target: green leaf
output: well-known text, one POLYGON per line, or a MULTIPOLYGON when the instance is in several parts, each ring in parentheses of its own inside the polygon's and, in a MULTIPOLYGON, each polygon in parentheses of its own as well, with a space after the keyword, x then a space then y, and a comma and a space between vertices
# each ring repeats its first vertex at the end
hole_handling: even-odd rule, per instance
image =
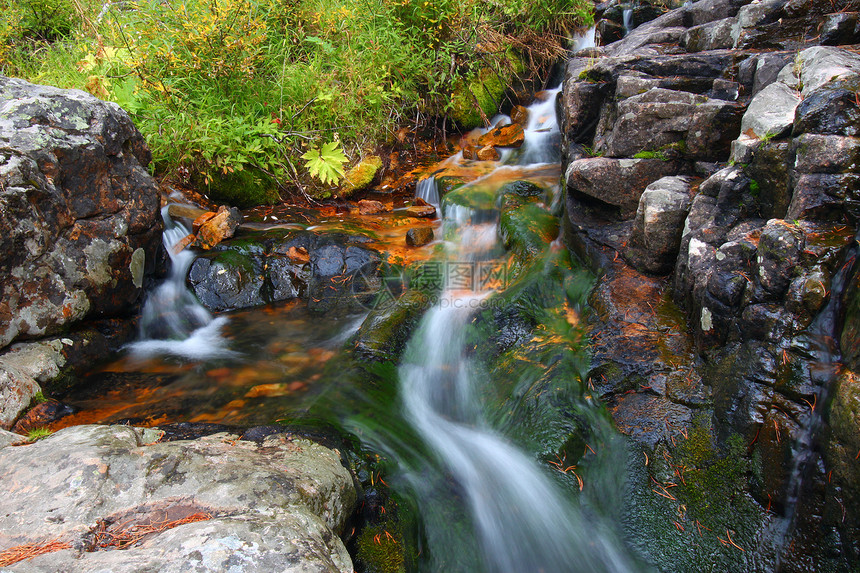
POLYGON ((321 149, 312 149, 301 156, 306 162, 305 166, 313 177, 317 177, 323 183, 337 183, 344 175, 343 164, 348 160, 339 148, 339 141, 333 141, 323 145, 321 149))

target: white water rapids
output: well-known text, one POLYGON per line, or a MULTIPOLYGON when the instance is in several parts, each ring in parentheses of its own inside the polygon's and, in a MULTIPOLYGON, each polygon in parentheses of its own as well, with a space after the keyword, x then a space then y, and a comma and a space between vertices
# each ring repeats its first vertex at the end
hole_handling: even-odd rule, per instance
POLYGON ((227 320, 226 316, 214 318, 186 286, 185 282, 188 271, 196 256, 194 252, 187 249, 174 253, 175 245, 190 232, 183 224, 172 220, 168 213, 168 207, 163 207, 162 216, 165 226, 163 233, 163 244, 171 262, 170 276, 149 295, 142 311, 139 340, 126 346, 133 357, 144 358, 161 355, 171 355, 193 360, 204 360, 235 355, 227 346, 227 342, 221 335, 221 331, 227 320))
MULTIPOLYGON (((441 462, 467 507, 466 513, 475 530, 483 567, 490 573, 573 573, 624 572, 634 570, 623 546, 606 525, 570 500, 550 477, 546 469, 491 428, 482 414, 482 394, 469 354, 466 330, 474 312, 487 303, 492 291, 444 289, 437 304, 428 311, 408 345, 398 372, 405 416, 441 462)), ((444 236, 457 238, 447 243, 446 260, 472 264, 490 259, 499 250, 496 222, 475 224, 468 208, 445 204, 444 236)), ((532 106, 520 163, 543 163, 559 160, 553 138, 558 132, 554 109, 557 90, 548 90, 546 98, 532 106)), ((421 476, 413 476, 413 481, 420 486, 421 476)))

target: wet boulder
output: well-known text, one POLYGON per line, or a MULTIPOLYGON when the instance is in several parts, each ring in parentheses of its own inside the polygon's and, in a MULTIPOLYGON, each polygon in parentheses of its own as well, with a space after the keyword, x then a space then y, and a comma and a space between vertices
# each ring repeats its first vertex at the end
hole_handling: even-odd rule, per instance
POLYGON ((141 136, 126 113, 113 103, 101 101, 84 92, 34 85, 17 79, 0 77, 0 270, 0 348, 19 338, 32 338, 55 333, 87 318, 126 315, 142 297, 144 277, 152 272, 161 237, 157 184, 145 169, 152 158, 141 136))
POLYGON ((793 186, 792 199, 787 212, 786 218, 790 220, 801 219, 819 221, 842 221, 846 213, 856 222, 860 217, 860 174, 854 173, 833 174, 825 173, 804 173, 798 175, 793 186))
POLYGON ((821 29, 820 42, 823 45, 836 46, 834 45, 853 44, 860 42, 860 15, 856 12, 841 12, 827 15, 821 29))
POLYGON ((792 278, 797 271, 800 261, 805 242, 805 236, 802 230, 795 225, 780 219, 773 219, 768 221, 761 234, 758 246, 758 253, 754 270, 755 281, 762 287, 769 297, 780 298, 785 293, 792 278))
POLYGON ((642 193, 625 255, 634 268, 649 274, 667 274, 674 268, 681 241, 684 226, 691 204, 691 178, 682 176, 663 178, 649 185, 642 193))
POLYGON ((407 231, 405 239, 407 246, 414 247, 424 246, 434 240, 434 232, 432 228, 428 227, 415 227, 417 228, 412 228, 407 231))
POLYGON ((794 120, 793 131, 795 136, 805 133, 814 133, 827 135, 860 136, 860 109, 857 105, 856 93, 860 88, 860 77, 855 76, 853 82, 841 81, 834 81, 813 91, 803 99, 797 108, 794 120))
POLYGON ((225 249, 210 255, 206 254, 197 257, 190 267, 187 280, 200 302, 209 309, 216 312, 262 305, 266 303, 262 293, 265 282, 262 258, 249 254, 225 249))
POLYGON ((7 567, 8 571, 46 572, 51 571, 226 571, 230 570, 347 573, 354 569, 339 535, 358 498, 350 475, 343 466, 338 452, 284 433, 265 437, 260 445, 223 432, 194 440, 159 442, 160 431, 122 426, 78 426, 67 428, 28 446, 0 448, 0 473, 11 488, 0 509, 7 517, 0 528, 0 549, 57 539, 67 546, 7 567))
POLYGON ((761 90, 752 100, 743 117, 740 130, 743 134, 758 138, 773 137, 779 138, 790 134, 793 127, 796 109, 801 102, 801 97, 799 93, 781 82, 776 82, 761 90))
POLYGON ((641 194, 649 184, 663 177, 678 174, 682 167, 678 162, 655 159, 619 159, 598 157, 582 159, 573 162, 568 166, 564 177, 568 192, 600 201, 608 206, 616 208, 622 218, 631 218, 636 212, 641 194))
POLYGON ((317 234, 310 231, 248 235, 223 242, 214 250, 199 256, 190 267, 187 280, 194 293, 204 306, 213 311, 232 310, 299 298, 307 298, 309 309, 324 312, 336 309, 358 309, 371 294, 379 280, 380 255, 375 251, 361 245, 369 239, 363 237, 340 234, 317 234))

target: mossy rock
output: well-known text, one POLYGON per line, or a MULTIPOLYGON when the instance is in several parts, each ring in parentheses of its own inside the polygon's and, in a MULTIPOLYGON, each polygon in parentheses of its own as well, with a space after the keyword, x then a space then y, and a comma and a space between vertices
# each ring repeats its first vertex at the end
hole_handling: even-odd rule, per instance
POLYGON ((398 298, 381 304, 372 310, 359 329, 355 343, 356 355, 363 361, 374 362, 397 361, 418 322, 431 303, 430 297, 417 290, 409 290, 398 298))
POLYGON ((476 107, 475 101, 488 119, 497 113, 506 88, 505 84, 496 72, 488 68, 482 68, 477 74, 467 81, 460 81, 455 87, 452 97, 451 117, 464 129, 470 129, 483 125, 481 114, 476 107))
POLYGON ((500 233, 506 248, 516 254, 522 262, 527 262, 536 257, 558 236, 558 220, 540 204, 536 203, 532 197, 522 197, 518 195, 506 195, 500 217, 500 233))
POLYGON ((339 194, 342 197, 348 197, 356 191, 363 189, 369 186, 382 166, 382 158, 376 155, 372 155, 365 158, 346 172, 339 194))
POLYGON ((447 207, 449 205, 455 205, 472 209, 474 211, 491 211, 495 209, 496 201, 496 192, 493 188, 478 186, 463 186, 449 192, 444 196, 443 206, 447 207))
POLYGON ((281 199, 277 191, 277 186, 274 180, 257 170, 250 168, 235 171, 227 174, 218 174, 207 184, 202 181, 200 175, 191 179, 193 183, 203 189, 209 198, 216 203, 239 207, 244 209, 260 205, 270 205, 278 203, 281 199))

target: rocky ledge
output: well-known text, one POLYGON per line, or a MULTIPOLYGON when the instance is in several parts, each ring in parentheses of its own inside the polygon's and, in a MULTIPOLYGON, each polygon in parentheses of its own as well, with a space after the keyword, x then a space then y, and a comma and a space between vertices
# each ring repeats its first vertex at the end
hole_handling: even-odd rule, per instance
POLYGON ((211 572, 238 571, 324 573, 351 573, 354 567, 339 535, 355 505, 357 495, 350 472, 343 467, 338 451, 286 434, 270 435, 257 444, 223 432, 194 440, 159 442, 161 431, 120 426, 79 426, 68 428, 29 445, 11 445, 6 433, 0 436, 0 462, 6 494, 0 501, 0 558, 5 571, 50 572, 114 571, 211 572), (33 557, 14 564, 14 556, 33 557))
MULTIPOLYGON (((783 542, 767 522, 793 518, 799 487, 805 492, 790 550, 779 557, 782 571, 846 570, 858 564, 856 439, 858 414, 853 383, 857 359, 857 271, 852 269, 858 218, 860 56, 856 0, 701 0, 660 15, 655 1, 646 22, 615 43, 579 53, 568 62, 560 105, 565 157, 566 234, 570 248, 603 274, 594 292, 592 384, 609 406, 618 427, 633 438, 649 462, 642 485, 672 486, 677 526, 643 551, 667 569, 692 570, 696 558, 666 547, 673 535, 685 535, 695 515, 705 525, 704 510, 686 502, 699 496, 714 518, 709 526, 733 531, 741 546, 757 549, 762 561, 752 564, 732 546, 702 543, 704 553, 722 554, 725 570, 770 570, 783 542), (685 494, 692 470, 699 480, 728 459, 738 463, 733 477, 715 475, 712 492, 731 483, 733 493, 720 502, 701 492, 685 494), (828 419, 828 398, 835 400, 828 419)), ((597 27, 608 35, 615 27, 603 23, 597 27)))

